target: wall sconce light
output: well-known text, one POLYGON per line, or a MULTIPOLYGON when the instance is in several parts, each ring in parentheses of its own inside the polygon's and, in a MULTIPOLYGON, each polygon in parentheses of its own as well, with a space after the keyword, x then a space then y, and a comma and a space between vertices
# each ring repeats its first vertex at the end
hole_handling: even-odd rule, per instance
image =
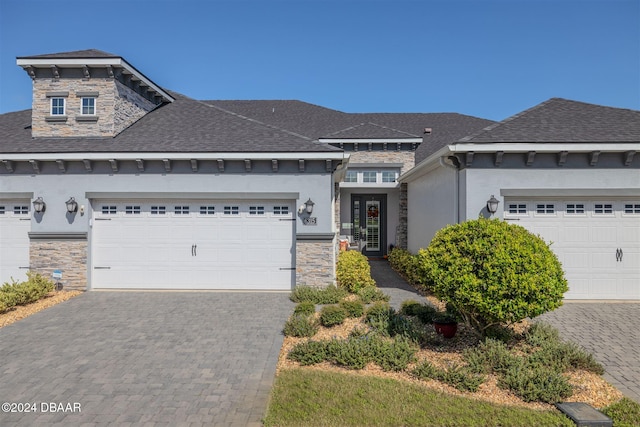
POLYGON ((65 203, 66 204, 66 208, 68 213, 72 213, 77 212, 78 207, 78 203, 76 202, 74 197, 70 197, 65 203))
POLYGON ((43 197, 38 197, 37 199, 33 201, 33 206, 36 213, 43 213, 46 209, 46 204, 42 198, 43 197))
POLYGON ((498 208, 499 202, 500 201, 495 198, 493 194, 490 199, 487 202, 486 207, 490 214, 495 214, 498 208))
POLYGON ((313 208, 315 204, 310 198, 307 201, 298 208, 298 213, 301 214, 306 211, 307 214, 311 214, 313 212, 313 208))

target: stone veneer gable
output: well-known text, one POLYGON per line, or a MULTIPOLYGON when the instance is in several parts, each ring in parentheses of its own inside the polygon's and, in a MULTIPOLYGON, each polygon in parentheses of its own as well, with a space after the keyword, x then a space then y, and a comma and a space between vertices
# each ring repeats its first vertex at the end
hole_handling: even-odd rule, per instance
POLYGON ((42 137, 114 137, 154 108, 155 104, 113 78, 93 78, 89 79, 73 78, 36 78, 33 83, 32 124, 32 134, 33 138, 42 137), (80 115, 82 93, 97 93, 96 100, 96 116, 80 115), (61 94, 65 94, 65 116, 50 116, 50 94, 61 94))
POLYGON ((361 151, 347 152, 350 156, 349 163, 399 163, 403 164, 400 173, 404 173, 414 167, 415 163, 415 151, 397 151, 389 150, 387 151, 361 151))

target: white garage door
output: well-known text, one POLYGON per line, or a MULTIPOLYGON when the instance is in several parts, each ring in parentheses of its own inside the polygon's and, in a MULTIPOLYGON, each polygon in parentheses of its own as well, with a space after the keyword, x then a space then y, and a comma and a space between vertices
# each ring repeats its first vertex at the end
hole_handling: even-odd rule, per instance
POLYGON ((6 282, 10 282, 12 278, 19 281, 26 279, 26 273, 29 268, 29 239, 28 234, 31 228, 30 205, 29 200, 0 200, 0 285, 6 282))
POLYGON ((291 290, 294 282, 294 226, 293 205, 292 201, 237 201, 187 200, 140 202, 117 200, 94 200, 93 205, 92 243, 92 288, 201 289, 238 289, 291 290))
POLYGON ((640 200, 601 198, 597 199, 547 200, 506 199, 505 204, 505 220, 510 220, 538 234, 548 242, 553 242, 551 247, 558 256, 563 266, 569 285, 569 291, 565 295, 565 299, 640 299, 640 200))

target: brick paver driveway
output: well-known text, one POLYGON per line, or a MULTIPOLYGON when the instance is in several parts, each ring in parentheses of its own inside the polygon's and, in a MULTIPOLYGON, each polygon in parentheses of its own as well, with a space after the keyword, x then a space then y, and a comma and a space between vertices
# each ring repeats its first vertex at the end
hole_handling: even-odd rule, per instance
POLYGON ((0 413, 0 425, 30 425, 59 423, 66 425, 205 425, 241 426, 260 425, 274 377, 277 358, 283 339, 281 328, 294 307, 286 293, 230 292, 88 292, 71 300, 48 309, 0 330, 0 401, 5 402, 36 404, 36 413, 0 413))
POLYGON ((586 302, 569 301, 555 311, 545 314, 539 318, 549 323, 558 329, 563 338, 575 342, 583 347, 595 357, 604 367, 606 371, 604 378, 617 388, 628 397, 640 403, 640 303, 586 302))

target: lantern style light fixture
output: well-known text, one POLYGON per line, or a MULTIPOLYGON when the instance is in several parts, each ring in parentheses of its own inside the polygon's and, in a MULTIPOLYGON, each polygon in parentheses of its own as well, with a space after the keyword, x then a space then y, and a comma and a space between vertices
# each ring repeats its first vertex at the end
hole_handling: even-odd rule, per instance
POLYGON ((486 205, 488 210, 492 215, 496 213, 497 209, 498 209, 499 201, 492 195, 490 199, 488 200, 486 205))
POLYGON ((46 204, 42 198, 43 197, 38 197, 37 199, 33 201, 33 206, 36 213, 43 213, 46 209, 46 204))
POLYGON ((78 207, 78 203, 76 202, 74 197, 70 197, 65 203, 66 204, 66 208, 68 213, 73 213, 77 212, 78 207))
POLYGON ((308 213, 306 214, 310 214, 313 212, 313 208, 315 204, 310 198, 307 201, 298 208, 298 213, 301 214, 304 212, 308 213))
POLYGON ((310 214, 313 212, 313 208, 315 204, 310 198, 305 202, 306 213, 310 214))

